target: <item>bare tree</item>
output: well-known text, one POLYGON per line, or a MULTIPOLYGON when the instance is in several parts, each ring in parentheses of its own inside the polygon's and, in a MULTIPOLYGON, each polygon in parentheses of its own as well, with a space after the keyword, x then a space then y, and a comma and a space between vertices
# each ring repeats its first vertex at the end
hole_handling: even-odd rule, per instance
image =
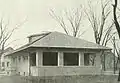
MULTIPOLYGON (((100 6, 101 10, 99 8, 99 12, 100 12, 102 13, 98 13, 101 15, 97 15, 97 12, 93 10, 92 6, 91 8, 91 3, 88 4, 89 8, 88 10, 85 10, 85 13, 88 19, 88 20, 90 23, 94 33, 95 42, 100 45, 104 46, 108 45, 107 44, 112 38, 116 33, 113 29, 114 23, 111 19, 111 22, 108 21, 110 21, 109 17, 111 13, 110 7, 109 4, 110 1, 106 1, 104 2, 101 0, 101 8, 100 6)), ((103 69, 105 70, 105 58, 104 51, 101 55, 101 62, 103 67, 104 67, 103 69)), ((93 60, 95 60, 94 58, 93 60)))
POLYGON ((111 42, 113 44, 114 50, 114 54, 116 54, 118 56, 117 61, 115 58, 114 62, 115 60, 114 65, 115 63, 114 68, 115 71, 114 72, 118 69, 118 65, 117 67, 119 60, 120 62, 120 54, 119 56, 120 52, 119 48, 120 50, 120 48, 117 41, 119 39, 115 39, 115 36, 111 42))
POLYGON ((74 37, 78 37, 84 33, 85 32, 80 33, 80 28, 82 17, 83 16, 82 13, 81 8, 75 8, 77 9, 70 10, 66 10, 62 13, 65 14, 64 16, 60 15, 60 16, 56 14, 54 10, 51 9, 50 14, 53 18, 54 19, 58 22, 63 29, 67 35, 73 34, 71 35, 74 37))
POLYGON ((8 40, 9 40, 16 29, 17 29, 22 25, 24 24, 22 23, 16 24, 15 27, 14 27, 10 29, 9 22, 9 20, 6 24, 3 18, 1 18, 0 23, 0 67, 1 65, 1 57, 4 52, 5 49, 7 45, 8 40))
POLYGON ((111 12, 111 10, 109 8, 109 1, 105 2, 104 1, 104 5, 103 3, 101 0, 101 13, 99 17, 94 10, 92 8, 90 2, 89 5, 90 10, 89 8, 87 12, 85 9, 85 12, 90 23, 93 29, 94 33, 95 42, 98 44, 105 46, 106 46, 107 42, 111 39, 109 38, 113 38, 111 37, 116 33, 114 33, 111 35, 112 28, 114 24, 115 23, 109 23, 106 21, 110 18, 108 18, 111 12))
POLYGON ((115 53, 116 53, 117 57, 116 61, 114 61, 114 65, 115 63, 114 68, 114 72, 117 70, 119 70, 118 82, 119 80, 120 82, 120 49, 119 51, 120 48, 117 42, 116 43, 116 39, 113 40, 114 49, 115 53))

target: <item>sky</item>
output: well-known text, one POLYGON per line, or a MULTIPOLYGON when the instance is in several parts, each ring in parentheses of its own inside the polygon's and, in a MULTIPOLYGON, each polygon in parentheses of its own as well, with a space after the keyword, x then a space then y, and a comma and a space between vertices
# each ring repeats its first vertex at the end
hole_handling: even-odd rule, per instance
MULTIPOLYGON (((53 31, 64 32, 63 30, 55 20, 49 15, 50 9, 56 9, 54 10, 60 14, 60 11, 66 9, 75 8, 80 6, 81 4, 87 7, 87 0, 0 0, 0 17, 3 17, 5 20, 5 24, 9 19, 9 27, 13 27, 12 28, 16 26, 16 24, 22 24, 14 33, 8 42, 9 46, 14 47, 12 48, 17 48, 22 45, 26 44, 28 42, 27 37, 28 36, 32 34, 41 33, 43 31, 53 31)), ((89 22, 85 22, 81 25, 82 31, 87 30, 81 38, 86 40, 94 42, 93 34, 92 33, 92 29, 88 23, 89 22)), ((93 0, 91 1, 96 1, 94 0, 93 0)), ((83 20, 84 22, 84 19, 83 20)))

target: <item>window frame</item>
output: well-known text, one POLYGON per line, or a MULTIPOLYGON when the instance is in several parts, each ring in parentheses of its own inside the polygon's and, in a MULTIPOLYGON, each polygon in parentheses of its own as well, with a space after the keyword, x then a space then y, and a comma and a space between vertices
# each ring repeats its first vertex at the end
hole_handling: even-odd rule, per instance
POLYGON ((10 62, 6 62, 6 66, 9 67, 10 67, 10 62))
POLYGON ((16 57, 13 57, 12 60, 14 64, 16 61, 16 57))
POLYGON ((58 57, 59 59, 58 52, 54 51, 43 51, 42 54, 42 66, 45 67, 58 67, 59 66, 59 62, 58 61, 59 60, 58 57), (46 52, 50 53, 48 52, 53 53, 57 53, 57 60, 56 59, 57 65, 44 65, 44 53, 48 53, 46 52))
MULTIPOLYGON (((83 55, 85 56, 85 54, 89 54, 89 59, 90 57, 90 55, 93 54, 96 56, 96 53, 94 52, 85 52, 83 55)), ((89 61, 89 65, 85 65, 85 57, 84 58, 84 66, 89 67, 89 66, 94 67, 95 66, 95 62, 94 61, 94 65, 90 65, 90 63, 89 61)))
POLYGON ((18 62, 21 62, 21 56, 18 56, 18 62))
POLYGON ((32 52, 29 54, 30 60, 30 66, 36 66, 37 66, 36 59, 37 61, 36 56, 37 58, 36 54, 38 53, 34 52, 32 52), (31 56, 35 56, 35 65, 33 65, 32 61, 31 60, 31 56), (31 55, 34 54, 35 53, 35 55, 31 55))
MULTIPOLYGON (((79 52, 63 52, 63 64, 64 67, 79 67, 80 66, 79 61, 80 57, 79 59, 80 55, 79 57, 79 52), (65 65, 64 62, 64 57, 65 55, 64 54, 67 53, 77 54, 77 65, 65 65)), ((73 54, 73 56, 74 56, 74 55, 73 54)))

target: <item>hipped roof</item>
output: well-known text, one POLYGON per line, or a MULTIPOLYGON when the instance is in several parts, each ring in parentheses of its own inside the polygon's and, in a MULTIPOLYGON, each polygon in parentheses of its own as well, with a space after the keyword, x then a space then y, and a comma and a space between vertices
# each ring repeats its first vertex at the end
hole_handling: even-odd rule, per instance
POLYGON ((25 45, 19 48, 12 52, 12 53, 20 51, 26 49, 30 47, 39 47, 43 48, 41 47, 48 48, 66 48, 70 49, 68 48, 77 49, 95 49, 106 50, 110 50, 111 48, 106 47, 95 43, 91 42, 78 38, 73 37, 65 34, 64 33, 56 32, 50 32, 43 35, 43 36, 37 39, 32 42, 25 45))

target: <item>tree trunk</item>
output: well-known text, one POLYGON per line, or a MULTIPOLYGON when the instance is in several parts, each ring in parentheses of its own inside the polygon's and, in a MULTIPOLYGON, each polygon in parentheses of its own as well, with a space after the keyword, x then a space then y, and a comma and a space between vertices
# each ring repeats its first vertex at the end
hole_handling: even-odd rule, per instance
MULTIPOLYGON (((115 0, 115 4, 113 6, 113 13, 115 26, 118 33, 119 38, 120 40, 120 26, 118 22, 116 14, 117 4, 117 0, 115 0)), ((120 69, 119 67, 119 72, 118 81, 120 81, 120 69)), ((120 63, 119 62, 119 64, 120 64, 120 63)))
POLYGON ((117 0, 115 0, 115 4, 113 5, 113 9, 114 21, 116 27, 119 37, 120 40, 120 26, 117 20, 116 12, 117 6, 117 0))
POLYGON ((118 80, 120 83, 120 67, 119 70, 118 80))

